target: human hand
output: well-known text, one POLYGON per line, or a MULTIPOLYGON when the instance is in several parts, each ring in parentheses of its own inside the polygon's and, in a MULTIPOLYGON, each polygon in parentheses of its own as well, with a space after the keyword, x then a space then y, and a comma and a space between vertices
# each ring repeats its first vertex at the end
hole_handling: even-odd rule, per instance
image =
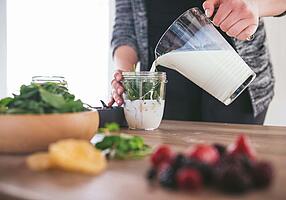
POLYGON ((213 20, 214 25, 218 26, 224 32, 231 37, 234 37, 240 40, 249 40, 256 31, 259 23, 259 11, 258 6, 255 0, 207 0, 203 3, 203 7, 208 18, 214 15, 213 20), (215 14, 214 12, 215 8, 219 8, 215 14))
POLYGON ((120 70, 116 70, 114 74, 114 78, 111 83, 112 87, 112 96, 108 103, 109 108, 110 107, 116 102, 118 106, 121 106, 123 104, 123 100, 122 95, 124 91, 124 88, 121 82, 123 80, 122 71, 120 70))

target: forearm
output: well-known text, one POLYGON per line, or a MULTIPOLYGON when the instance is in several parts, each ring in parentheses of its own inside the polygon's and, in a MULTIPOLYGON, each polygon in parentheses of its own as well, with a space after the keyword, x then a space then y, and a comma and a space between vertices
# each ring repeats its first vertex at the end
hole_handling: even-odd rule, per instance
POLYGON ((136 51, 132 47, 125 45, 124 45, 117 48, 114 53, 114 61, 117 68, 118 69, 124 71, 132 71, 134 64, 135 66, 138 61, 138 57, 136 51))
POLYGON ((272 16, 276 16, 281 14, 286 11, 286 0, 253 0, 257 3, 259 11, 259 16, 261 17, 272 16))

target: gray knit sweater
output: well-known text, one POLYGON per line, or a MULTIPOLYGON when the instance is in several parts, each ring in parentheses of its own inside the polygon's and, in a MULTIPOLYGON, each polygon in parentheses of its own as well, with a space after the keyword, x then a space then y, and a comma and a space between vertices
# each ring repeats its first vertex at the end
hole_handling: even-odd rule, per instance
MULTIPOLYGON (((266 42, 266 35, 263 21, 260 20, 259 26, 254 36, 254 40, 250 41, 241 41, 233 39, 237 51, 244 60, 253 70, 256 73, 257 77, 248 88, 252 103, 254 116, 258 115, 262 111, 267 108, 273 97, 274 93, 274 80, 272 66, 266 42)), ((115 22, 113 32, 112 42, 113 52, 121 45, 128 45, 134 48, 138 54, 141 65, 141 71, 148 70, 148 53, 147 20, 144 0, 116 0, 116 5, 115 22)))

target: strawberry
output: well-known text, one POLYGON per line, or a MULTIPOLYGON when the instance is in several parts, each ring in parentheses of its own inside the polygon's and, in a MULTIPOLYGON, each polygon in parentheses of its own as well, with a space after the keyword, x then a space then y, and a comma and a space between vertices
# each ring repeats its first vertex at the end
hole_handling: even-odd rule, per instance
POLYGON ((202 183, 202 178, 198 170, 190 168, 183 168, 179 170, 176 175, 176 182, 179 188, 191 191, 197 190, 201 188, 203 181, 202 183))
POLYGON ((255 151, 252 147, 250 141, 248 137, 242 134, 243 135, 238 136, 238 137, 234 143, 229 146, 227 150, 228 154, 233 155, 242 154, 248 157, 249 159, 254 160, 255 160, 255 151))
POLYGON ((199 144, 194 148, 192 148, 190 152, 187 152, 187 157, 189 157, 191 159, 195 159, 205 163, 208 164, 212 165, 216 163, 220 158, 219 152, 218 152, 216 148, 210 145, 203 144, 199 144))
POLYGON ((160 166, 161 165, 165 163, 170 163, 172 159, 173 155, 173 153, 168 145, 162 145, 158 147, 151 156, 151 162, 155 168, 159 168, 160 166))

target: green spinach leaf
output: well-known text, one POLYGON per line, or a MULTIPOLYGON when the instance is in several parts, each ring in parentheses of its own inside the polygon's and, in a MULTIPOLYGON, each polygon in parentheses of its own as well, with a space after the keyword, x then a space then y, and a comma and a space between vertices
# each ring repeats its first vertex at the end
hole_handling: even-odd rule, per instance
POLYGON ((68 89, 56 83, 51 83, 46 83, 40 84, 22 85, 20 88, 20 94, 18 95, 13 94, 13 98, 8 97, 0 100, 0 114, 34 114, 55 113, 78 112, 87 110, 81 100, 75 100, 75 96, 69 93, 68 89))
POLYGON ((121 135, 115 135, 105 136, 103 140, 102 141, 95 144, 95 148, 102 150, 106 150, 108 151, 111 158, 120 159, 136 159, 141 158, 151 153, 151 149, 148 145, 144 144, 144 142, 143 138, 136 136, 132 136, 124 134, 119 134, 121 135))

